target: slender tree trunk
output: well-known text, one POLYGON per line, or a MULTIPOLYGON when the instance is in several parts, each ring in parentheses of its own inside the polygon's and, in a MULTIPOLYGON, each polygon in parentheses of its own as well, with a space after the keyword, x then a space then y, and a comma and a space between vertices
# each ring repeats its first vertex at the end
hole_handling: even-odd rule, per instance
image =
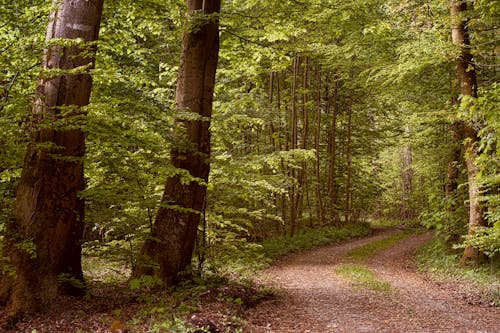
MULTIPOLYGON (((309 58, 305 57, 303 63, 304 70, 302 77, 302 126, 301 141, 300 148, 304 150, 308 148, 308 123, 309 123, 307 106, 308 98, 307 90, 308 88, 308 59, 309 58)), ((296 202, 296 211, 297 219, 302 216, 303 209, 302 208, 304 205, 304 197, 306 197, 306 203, 308 203, 307 166, 307 162, 303 161, 301 164, 301 168, 297 174, 297 188, 295 200, 296 202)), ((301 225, 298 224, 297 223, 297 231, 301 225)), ((297 130, 298 133, 298 127, 297 130)))
MULTIPOLYGON (((294 59, 292 91, 291 102, 291 140, 290 147, 292 150, 297 149, 298 139, 298 126, 297 111, 296 102, 297 80, 299 65, 299 59, 297 55, 294 59)), ((295 182, 290 189, 290 237, 294 236, 296 230, 297 214, 297 207, 298 203, 296 199, 298 190, 295 182)), ((295 180, 297 173, 293 168, 290 172, 290 177, 295 180)))
POLYGON ((345 223, 349 223, 352 211, 352 193, 351 189, 352 167, 351 145, 352 137, 352 91, 351 89, 349 100, 349 104, 347 110, 347 117, 348 115, 347 124, 346 152, 346 172, 345 205, 345 223))
POLYGON ((134 276, 151 275, 158 277, 167 285, 177 284, 182 278, 181 273, 190 268, 195 240, 205 197, 209 172, 210 134, 209 130, 219 46, 218 14, 221 6, 221 0, 206 1, 200 0, 186 0, 190 25, 183 35, 180 64, 177 84, 176 101, 178 112, 176 118, 176 143, 171 152, 171 163, 181 171, 167 180, 161 204, 152 229, 152 237, 145 242, 139 264, 134 271, 134 276), (196 116, 194 120, 190 117, 182 117, 186 111, 196 116))
POLYGON ((321 74, 318 68, 316 70, 317 91, 316 100, 316 127, 314 147, 315 147, 315 163, 316 185, 317 211, 317 217, 322 227, 324 224, 324 217, 323 202, 321 186, 320 159, 320 146, 322 118, 321 115, 322 110, 321 105, 321 74))
POLYGON ((337 223, 339 219, 337 208, 337 201, 338 199, 336 185, 336 165, 337 143, 336 139, 337 135, 337 125, 338 105, 339 83, 337 78, 335 78, 332 102, 330 106, 332 112, 332 116, 330 128, 328 149, 329 153, 328 185, 328 197, 330 217, 333 221, 333 222, 337 223))
MULTIPOLYGON (((456 61, 456 72, 460 87, 460 91, 462 98, 472 97, 477 99, 477 84, 475 68, 470 49, 470 42, 467 27, 467 19, 465 16, 467 9, 467 2, 461 1, 451 0, 450 5, 450 13, 452 24, 452 40, 460 49, 460 54, 456 61)), ((486 226, 486 222, 484 218, 484 213, 479 201, 480 189, 476 179, 479 172, 477 165, 475 163, 478 155, 477 148, 477 132, 473 125, 464 123, 465 155, 469 188, 469 237, 473 236, 475 232, 475 228, 479 226, 486 226)), ((484 255, 478 249, 468 245, 465 249, 461 262, 465 264, 469 262, 476 262, 484 260, 484 255)))
MULTIPOLYGON (((284 133, 283 128, 287 129, 286 128, 286 116, 284 121, 285 123, 284 127, 282 123, 281 110, 281 90, 280 77, 279 73, 276 73, 276 100, 278 116, 278 134, 279 132, 278 140, 278 144, 277 146, 280 152, 283 150, 283 141, 288 142, 286 139, 287 135, 284 133)), ((287 209, 286 204, 286 194, 280 194, 281 207, 282 229, 282 233, 285 238, 287 231, 286 228, 286 213, 287 209)), ((284 177, 286 177, 286 169, 283 157, 280 160, 281 168, 284 177)))
POLYGON ((47 70, 53 69, 70 70, 83 66, 87 67, 78 74, 57 74, 40 80, 37 90, 37 98, 33 106, 32 139, 27 150, 20 182, 17 190, 14 217, 7 226, 5 234, 4 255, 15 272, 12 276, 5 277, 1 280, 0 297, 9 303, 10 314, 14 316, 39 311, 50 305, 59 294, 82 295, 84 291, 83 275, 81 265, 81 242, 84 226, 84 204, 78 193, 84 189, 83 162, 85 147, 85 137, 81 128, 86 114, 81 107, 88 104, 93 81, 87 70, 93 67, 95 52, 103 6, 103 0, 75 0, 71 1, 53 1, 53 9, 47 31, 47 41, 57 38, 74 40, 81 39, 84 43, 72 47, 51 46, 45 50, 42 67, 47 70))
POLYGON ((456 201, 456 197, 459 181, 459 170, 460 162, 462 158, 462 152, 460 148, 461 142, 463 139, 463 124, 457 121, 451 125, 451 135, 452 145, 451 160, 448 165, 445 187, 445 195, 449 202, 450 208, 451 210, 458 208, 456 203, 451 204, 451 201, 456 201))
MULTIPOLYGON (((275 151, 276 149, 275 131, 273 119, 274 119, 273 114, 269 122, 269 129, 270 139, 271 151, 275 151)), ((269 107, 271 111, 273 108, 274 86, 274 76, 275 76, 273 71, 271 71, 269 79, 269 107)))
POLYGON ((404 220, 410 220, 414 218, 413 201, 413 163, 412 152, 411 147, 404 147, 401 156, 401 170, 402 192, 402 202, 400 212, 400 218, 404 220))

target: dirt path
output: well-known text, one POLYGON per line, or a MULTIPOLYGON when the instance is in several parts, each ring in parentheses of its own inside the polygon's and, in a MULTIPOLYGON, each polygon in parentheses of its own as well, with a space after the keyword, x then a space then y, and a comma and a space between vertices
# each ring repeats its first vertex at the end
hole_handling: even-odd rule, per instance
POLYGON ((410 259, 418 246, 432 237, 429 233, 410 237, 392 247, 377 254, 365 264, 376 273, 380 279, 391 284, 393 291, 387 293, 364 289, 352 288, 349 283, 335 274, 335 266, 347 261, 344 256, 349 250, 386 237, 398 231, 388 229, 380 231, 371 237, 354 241, 343 245, 326 247, 290 257, 264 272, 267 283, 280 289, 278 298, 263 303, 248 311, 249 324, 245 332, 308 332, 312 333, 343 332, 469 332, 494 333, 500 332, 500 309, 486 306, 472 304, 465 298, 460 296, 460 292, 447 285, 431 282, 415 272, 410 259))

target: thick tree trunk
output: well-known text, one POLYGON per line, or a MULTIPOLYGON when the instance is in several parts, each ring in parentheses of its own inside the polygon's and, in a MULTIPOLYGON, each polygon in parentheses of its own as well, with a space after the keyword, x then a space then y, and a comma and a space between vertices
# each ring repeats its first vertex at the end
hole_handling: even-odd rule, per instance
MULTIPOLYGON (((2 298, 8 297, 10 313, 14 315, 41 310, 52 302, 59 293, 78 295, 83 294, 83 277, 81 265, 81 241, 84 224, 84 204, 78 193, 84 189, 83 166, 82 160, 85 149, 85 138, 81 127, 85 114, 80 108, 88 104, 92 85, 91 76, 83 69, 81 74, 64 74, 41 79, 37 91, 37 99, 33 108, 33 137, 26 154, 20 182, 17 190, 14 219, 7 225, 5 255, 16 274, 2 279, 2 298)), ((47 40, 58 38, 75 40, 80 39, 88 43, 70 47, 52 46, 45 50, 42 66, 47 70, 54 69, 70 70, 82 66, 92 67, 96 46, 93 42, 97 40, 103 5, 103 0, 75 0, 71 1, 53 1, 54 7, 47 33, 47 40)))
MULTIPOLYGON (((467 2, 451 0, 450 5, 450 9, 452 32, 452 39, 453 43, 460 47, 460 54, 456 61, 456 73, 460 87, 460 91, 462 98, 470 97, 477 98, 477 83, 474 63, 470 51, 470 42, 467 27, 467 19, 464 14, 467 10, 467 2)), ((479 201, 480 190, 476 179, 479 172, 477 165, 475 163, 477 156, 477 132, 473 125, 465 123, 463 129, 465 144, 465 155, 469 188, 469 237, 474 235, 476 226, 486 226, 486 222, 484 218, 484 213, 479 201)), ((461 262, 465 264, 469 262, 477 262, 484 259, 484 255, 478 249, 468 245, 465 249, 461 262)))
POLYGON ((221 6, 221 1, 187 0, 190 25, 183 36, 180 65, 177 84, 176 101, 178 110, 175 147, 171 152, 171 163, 180 170, 178 174, 168 179, 152 231, 152 237, 145 242, 139 263, 134 272, 134 276, 151 275, 158 277, 167 285, 177 284, 182 278, 181 273, 186 271, 190 266, 202 208, 204 203, 209 172, 210 142, 210 134, 209 130, 219 46, 218 14, 221 6), (182 115, 186 111, 196 116, 187 120, 182 115))

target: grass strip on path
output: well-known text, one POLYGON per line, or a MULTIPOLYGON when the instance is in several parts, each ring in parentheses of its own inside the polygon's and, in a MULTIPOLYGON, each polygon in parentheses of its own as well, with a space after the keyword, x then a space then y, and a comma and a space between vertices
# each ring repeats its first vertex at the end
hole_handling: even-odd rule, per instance
POLYGON ((387 292, 391 291, 392 289, 391 285, 387 282, 378 280, 374 272, 360 264, 344 264, 336 268, 335 272, 342 277, 347 280, 351 282, 354 288, 362 288, 374 290, 374 291, 387 292))
POLYGON ((405 230, 403 232, 372 242, 360 247, 351 250, 346 254, 347 258, 355 260, 358 263, 353 263, 343 264, 337 267, 335 271, 338 275, 350 282, 354 288, 362 288, 382 292, 390 292, 392 289, 391 285, 387 282, 379 280, 374 272, 363 265, 365 261, 376 253, 392 246, 404 239, 416 233, 414 230, 405 230))
POLYGON ((402 232, 377 241, 372 242, 360 247, 351 250, 347 253, 347 257, 353 259, 357 261, 362 262, 366 261, 369 257, 373 256, 375 253, 383 250, 393 246, 400 241, 413 235, 415 231, 410 229, 402 232))

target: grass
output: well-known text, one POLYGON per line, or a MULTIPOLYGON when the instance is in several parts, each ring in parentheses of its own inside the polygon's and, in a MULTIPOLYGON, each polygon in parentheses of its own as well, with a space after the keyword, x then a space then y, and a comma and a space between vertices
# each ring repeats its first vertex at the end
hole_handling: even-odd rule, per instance
POLYGON ((462 250, 457 251, 452 249, 441 239, 435 239, 423 245, 418 251, 417 256, 418 269, 429 274, 435 280, 447 281, 451 280, 459 282, 468 288, 478 291, 484 295, 485 300, 494 305, 500 306, 500 257, 492 258, 489 263, 483 265, 462 267, 459 263, 462 252, 462 250))
POLYGON ((336 273, 345 279, 351 282, 352 285, 356 288, 361 288, 368 289, 381 292, 389 292, 393 289, 390 284, 386 282, 378 280, 374 272, 363 266, 359 264, 343 264, 335 269, 336 273))
POLYGON ((387 282, 378 280, 374 272, 361 264, 376 253, 392 246, 415 233, 413 230, 405 230, 405 231, 365 245, 351 250, 346 254, 347 258, 354 260, 359 263, 354 263, 344 264, 336 268, 336 273, 350 282, 356 288, 363 288, 383 292, 388 292, 392 290, 391 285, 387 282))
POLYGON ((261 245, 265 256, 271 260, 275 260, 288 254, 310 249, 321 246, 339 243, 350 239, 369 235, 373 231, 367 223, 357 223, 355 224, 351 224, 340 227, 333 226, 320 229, 308 230, 291 238, 274 238, 263 241, 261 245))
POLYGON ((352 250, 347 253, 347 257, 359 261, 364 261, 377 252, 388 248, 394 245, 400 241, 414 234, 416 232, 412 230, 406 230, 401 233, 376 241, 370 243, 352 250))

